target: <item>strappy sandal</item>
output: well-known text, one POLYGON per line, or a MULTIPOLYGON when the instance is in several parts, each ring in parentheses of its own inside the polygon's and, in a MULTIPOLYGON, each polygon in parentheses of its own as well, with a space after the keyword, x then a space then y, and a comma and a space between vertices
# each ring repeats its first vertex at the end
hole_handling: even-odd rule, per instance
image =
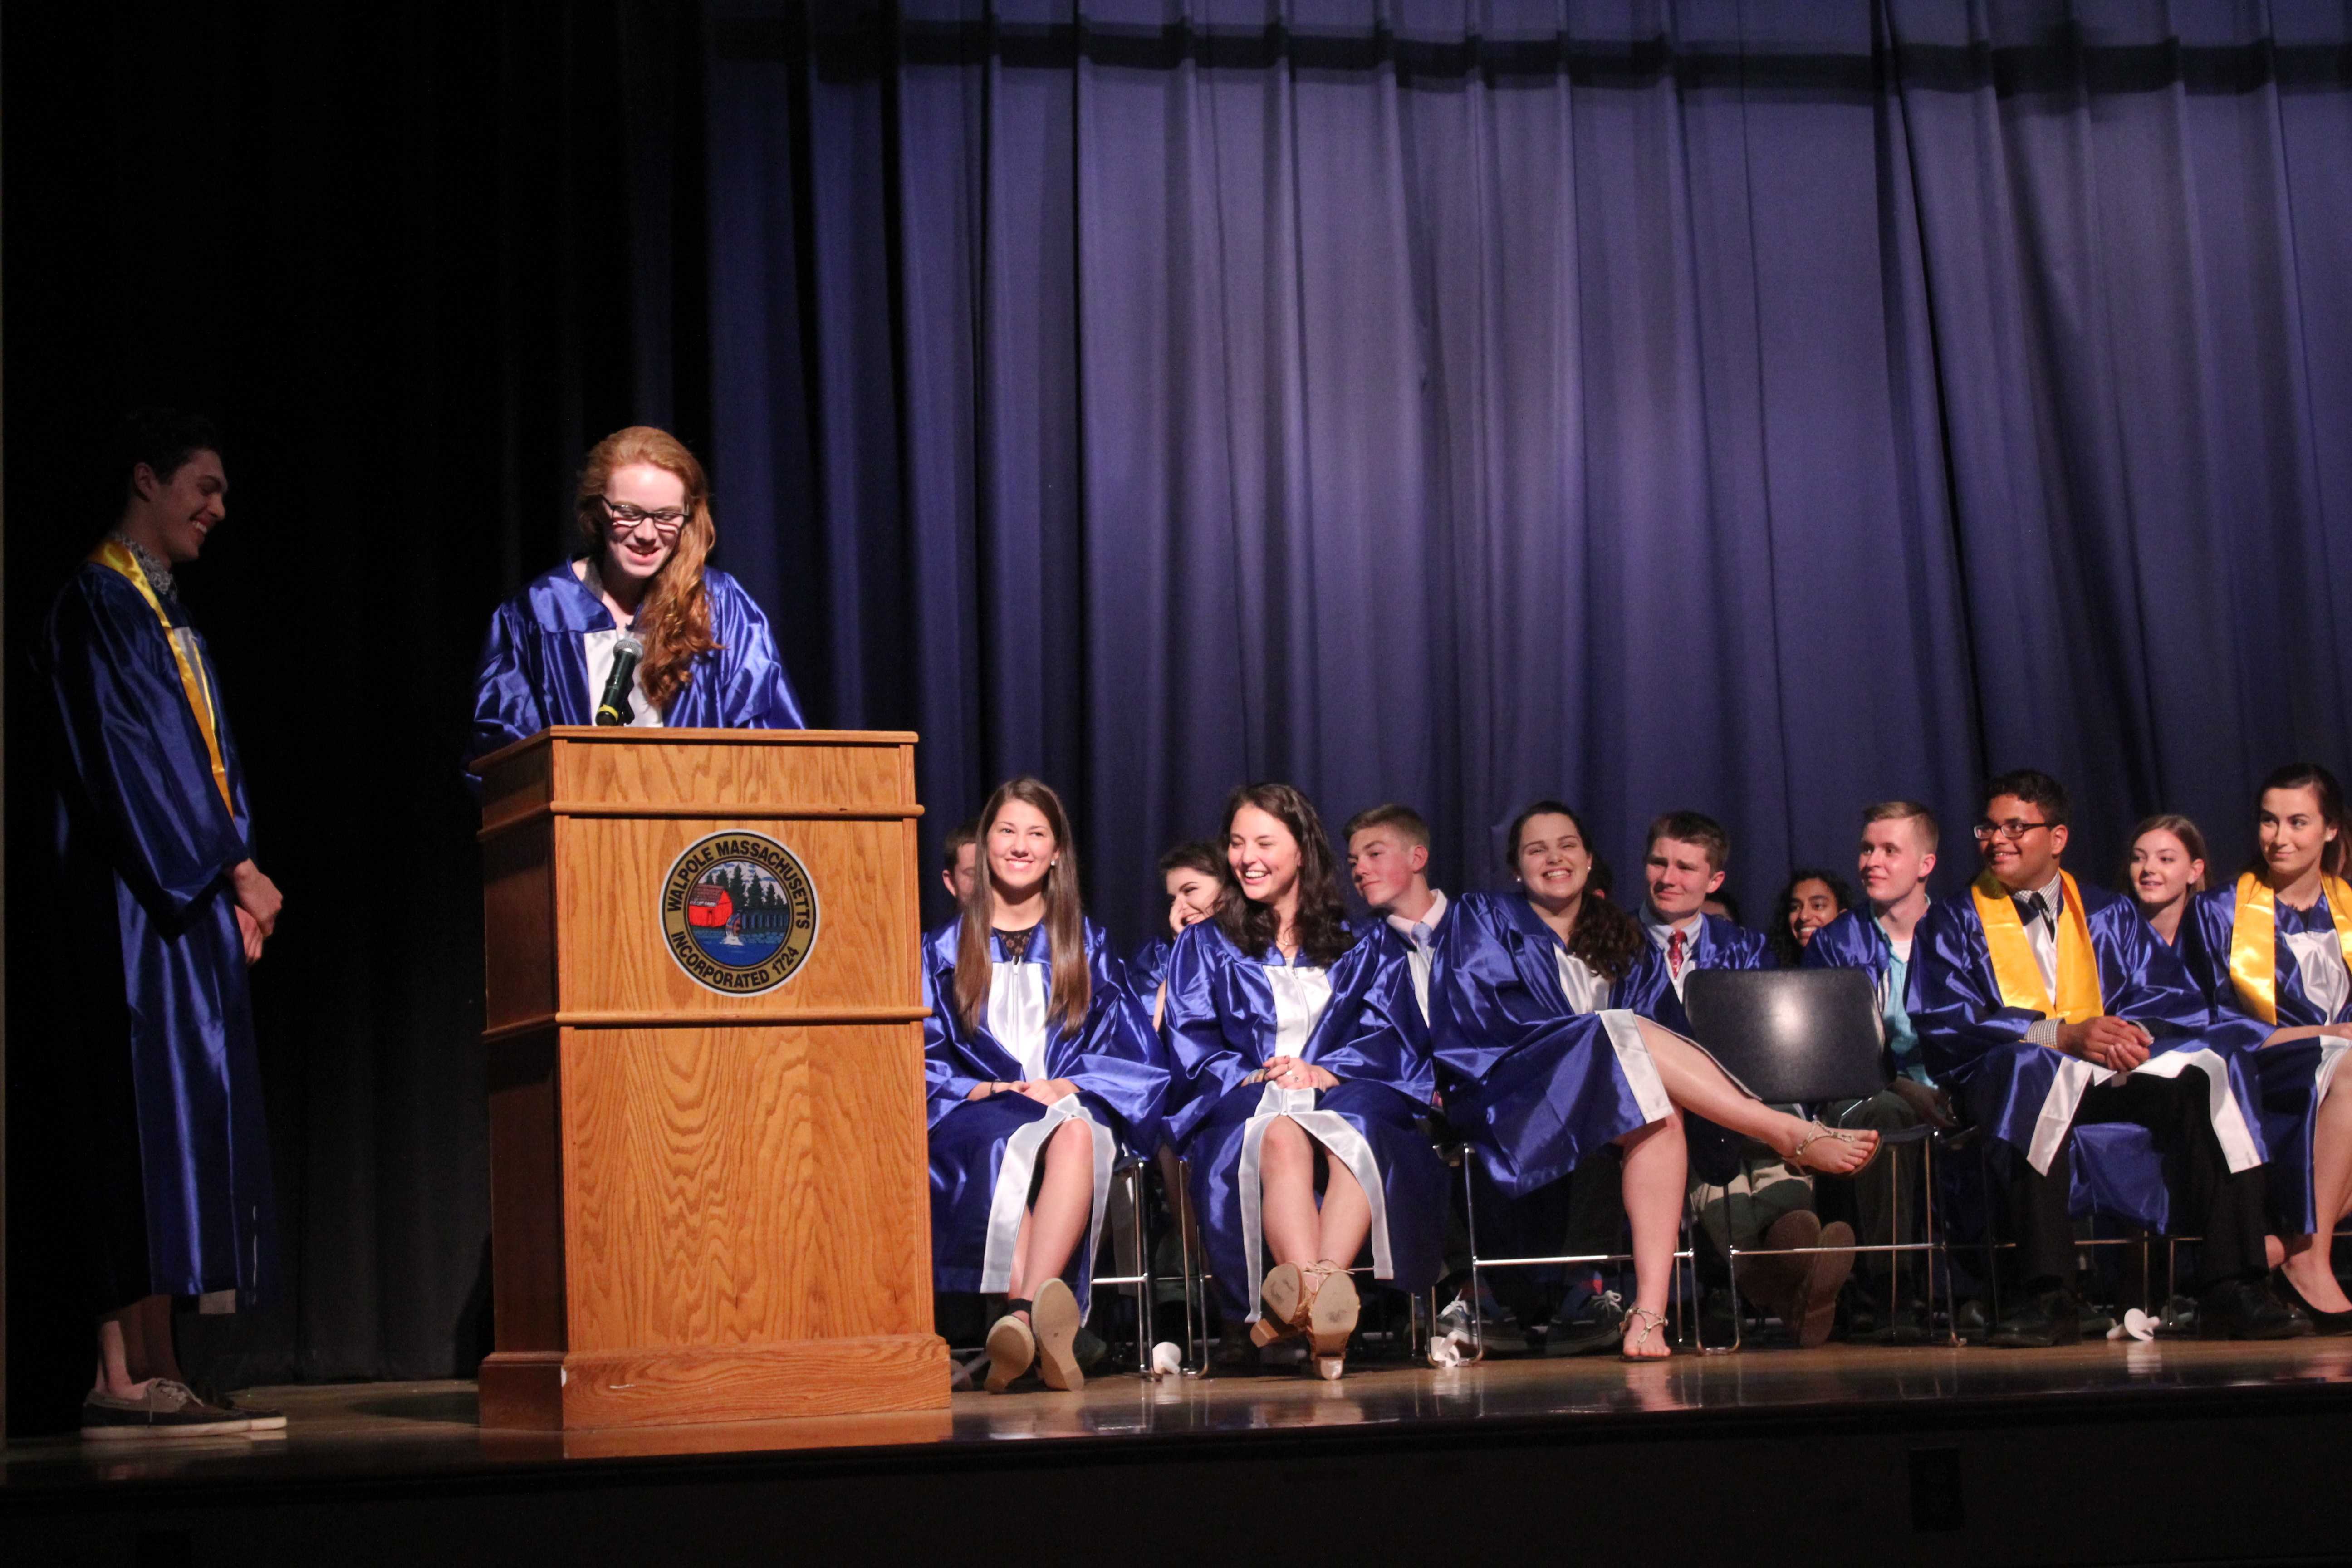
POLYGON ((1851 1146, 1861 1142, 1853 1131, 1829 1128, 1818 1121, 1809 1123, 1809 1131, 1787 1155, 1787 1163, 1793 1169, 1849 1177, 1858 1175, 1874 1163, 1878 1151, 1875 1146, 1863 1163, 1845 1171, 1831 1171, 1824 1167, 1806 1164, 1804 1156, 1813 1143, 1826 1140, 1839 1142, 1851 1146))
POLYGON ((1620 1359, 1626 1362, 1644 1362, 1663 1359, 1633 1353, 1647 1342, 1651 1335, 1663 1327, 1666 1321, 1664 1314, 1637 1306, 1628 1310, 1626 1316, 1628 1321, 1641 1321, 1640 1331, 1633 1337, 1630 1346, 1621 1344, 1620 1359))
POLYGON ((990 1394, 1002 1394, 1031 1367, 1036 1353, 1036 1338, 1030 1322, 1018 1314, 1021 1310, 1032 1310, 1032 1303, 1024 1300, 1007 1302, 1007 1310, 992 1326, 987 1338, 989 1366, 984 1386, 990 1394))
POLYGON ((1061 1279, 1050 1279, 1036 1291, 1031 1315, 1036 1347, 1036 1363, 1041 1379, 1050 1390, 1075 1391, 1084 1389, 1086 1379, 1074 1353, 1074 1340, 1079 1326, 1079 1310, 1075 1295, 1061 1279))
POLYGON ((1261 1290, 1262 1314, 1251 1329, 1251 1341, 1262 1349, 1306 1329, 1311 1297, 1298 1265, 1280 1264, 1265 1275, 1261 1290))
POLYGON ((1315 1365, 1319 1375, 1326 1381, 1338 1381, 1343 1374, 1347 1345, 1360 1318, 1360 1298, 1349 1274, 1337 1264, 1325 1259, 1306 1272, 1314 1282, 1307 1309, 1307 1331, 1311 1339, 1315 1365))

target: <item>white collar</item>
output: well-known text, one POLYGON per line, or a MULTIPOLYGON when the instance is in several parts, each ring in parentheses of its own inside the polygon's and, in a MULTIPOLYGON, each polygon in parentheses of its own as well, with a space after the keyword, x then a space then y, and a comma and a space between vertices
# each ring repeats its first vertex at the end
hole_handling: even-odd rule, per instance
POLYGON ((1384 916, 1387 924, 1411 943, 1414 942, 1414 932, 1417 928, 1425 929, 1433 933, 1444 920, 1447 908, 1447 900, 1442 890, 1432 889, 1432 903, 1418 921, 1393 914, 1384 916))
POLYGON ((1687 937, 1696 937, 1706 918, 1703 909, 1679 921, 1668 922, 1659 918, 1660 912, 1644 901, 1643 921, 1653 941, 1661 947, 1667 945, 1672 933, 1679 930, 1687 937))

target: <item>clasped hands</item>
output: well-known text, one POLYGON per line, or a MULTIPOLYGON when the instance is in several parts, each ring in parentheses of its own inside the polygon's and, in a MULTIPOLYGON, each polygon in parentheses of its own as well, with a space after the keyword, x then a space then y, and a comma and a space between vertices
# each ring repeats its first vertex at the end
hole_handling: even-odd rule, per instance
POLYGON ((975 1100, 1003 1093, 1019 1093, 1048 1106, 1077 1091, 1077 1086, 1066 1078, 1050 1079, 1018 1082, 983 1082, 976 1084, 967 1096, 968 1100, 975 1100))
POLYGON ((2079 1023, 2063 1024, 2058 1031, 2057 1047, 2060 1050, 2119 1073, 2131 1070, 2147 1061, 2154 1037, 2147 1028, 2127 1019, 2102 1016, 2079 1023))
POLYGON ((249 858, 231 868, 229 878, 242 945, 248 966, 259 962, 265 942, 272 934, 282 906, 282 897, 275 883, 249 858))
POLYGON ((1249 1081, 1271 1082, 1286 1089, 1326 1089, 1337 1087, 1340 1080, 1326 1069, 1307 1063, 1294 1056, 1283 1055, 1270 1058, 1261 1069, 1251 1075, 1249 1081))

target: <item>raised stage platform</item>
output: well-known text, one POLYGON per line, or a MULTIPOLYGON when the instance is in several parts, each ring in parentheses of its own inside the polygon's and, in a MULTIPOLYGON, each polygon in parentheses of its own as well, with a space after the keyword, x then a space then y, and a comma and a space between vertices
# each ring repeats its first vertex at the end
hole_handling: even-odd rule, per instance
POLYGON ((63 1438, 10 1445, 0 1478, 0 1559, 14 1563, 392 1563, 502 1561, 906 1561, 923 1557, 1200 1563, 1203 1552, 1251 1551, 1271 1565, 1344 1555, 1401 1562, 1470 1552, 1539 1562, 1626 1551, 1646 1562, 1826 1563, 1863 1551, 1922 1563, 2326 1561, 2352 1554, 2352 1339, 2271 1344, 2102 1343, 2051 1352, 1893 1349, 1760 1350, 1630 1367, 1612 1360, 1498 1361, 1450 1371, 1369 1367, 1335 1384, 1285 1374, 1225 1380, 1098 1376, 1082 1394, 958 1393, 949 1412, 567 1436, 481 1431, 469 1383, 309 1386, 253 1391, 293 1417, 286 1434, 101 1447, 63 1438))

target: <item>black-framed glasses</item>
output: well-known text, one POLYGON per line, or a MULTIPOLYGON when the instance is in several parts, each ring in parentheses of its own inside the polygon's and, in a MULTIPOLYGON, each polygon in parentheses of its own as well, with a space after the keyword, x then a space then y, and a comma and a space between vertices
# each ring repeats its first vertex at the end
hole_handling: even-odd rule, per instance
POLYGON ((626 502, 617 502, 604 497, 598 497, 599 501, 610 521, 632 530, 640 523, 651 522, 659 535, 675 535, 680 529, 688 512, 684 508, 667 508, 649 510, 626 502))
POLYGON ((2053 826, 2046 821, 2025 821, 2021 819, 2012 819, 2003 823, 1981 821, 1974 825, 1971 832, 1979 843, 1989 842, 1997 837, 2003 838, 2013 844, 2021 842, 2031 831, 2053 826))

